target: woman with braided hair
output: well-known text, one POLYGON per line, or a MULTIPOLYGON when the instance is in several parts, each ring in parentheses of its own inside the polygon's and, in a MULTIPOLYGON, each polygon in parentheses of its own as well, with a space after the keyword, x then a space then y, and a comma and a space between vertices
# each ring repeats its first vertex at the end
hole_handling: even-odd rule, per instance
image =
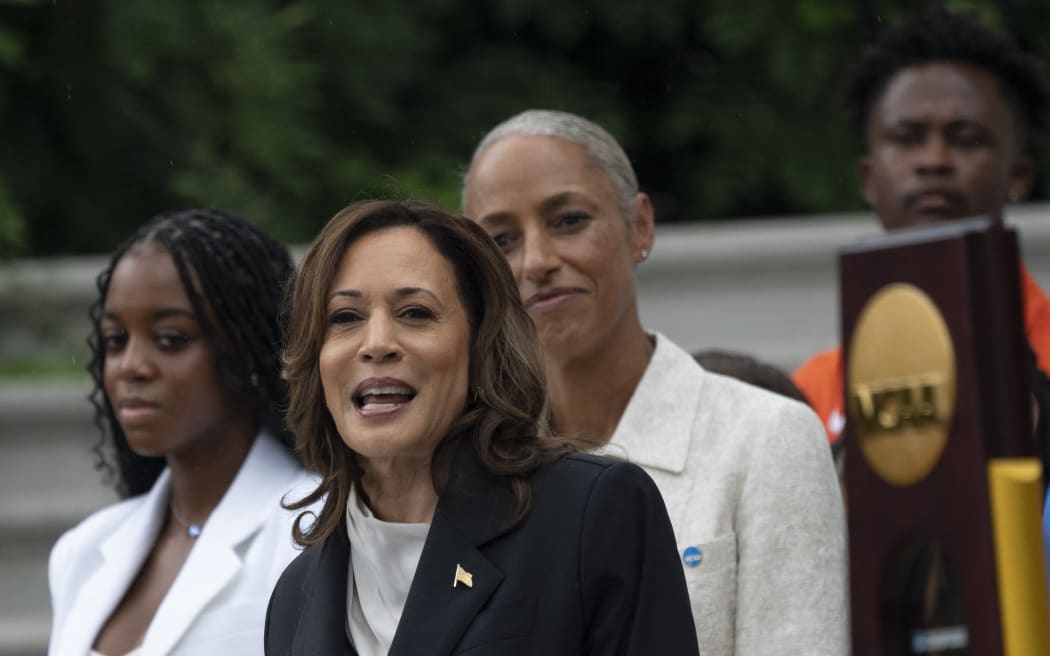
POLYGON ((88 517, 59 540, 51 553, 49 574, 54 618, 48 654, 70 656, 145 654, 261 654, 266 602, 279 574, 296 553, 291 532, 295 514, 282 508, 282 501, 298 499, 317 486, 296 457, 282 417, 288 389, 281 377, 279 311, 283 289, 293 267, 286 248, 245 220, 218 210, 190 210, 155 216, 120 247, 98 279, 98 299, 92 308, 91 360, 88 368, 95 385, 90 397, 103 438, 95 448, 99 466, 123 500, 88 517))

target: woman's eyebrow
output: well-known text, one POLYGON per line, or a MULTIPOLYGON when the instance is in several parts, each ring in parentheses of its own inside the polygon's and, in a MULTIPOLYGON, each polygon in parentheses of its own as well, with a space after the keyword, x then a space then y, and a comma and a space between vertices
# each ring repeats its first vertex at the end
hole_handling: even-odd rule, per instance
POLYGON ((340 290, 330 293, 328 300, 330 301, 337 297, 344 296, 342 297, 359 298, 363 296, 361 292, 357 290, 351 289, 346 290, 340 290))
MULTIPOLYGON (((394 295, 400 297, 418 294, 422 294, 430 296, 436 301, 440 301, 437 295, 429 289, 422 287, 416 287, 404 287, 398 288, 394 291, 394 295)), ((329 301, 337 297, 362 298, 363 294, 359 291, 354 289, 349 289, 345 290, 338 290, 329 295, 329 301)))
POLYGON ((153 313, 152 318, 156 319, 160 319, 172 317, 183 317, 192 319, 196 319, 196 315, 192 311, 181 308, 164 308, 153 313))
MULTIPOLYGON (((182 308, 163 308, 150 314, 151 319, 162 319, 172 317, 184 317, 192 319, 196 319, 196 315, 190 310, 182 308)), ((100 319, 107 320, 118 321, 119 317, 111 311, 103 311, 100 319)))
POLYGON ((541 211, 548 212, 564 205, 576 199, 580 195, 572 191, 565 191, 553 195, 544 199, 540 204, 541 211))
POLYGON ((437 295, 428 289, 421 287, 402 287, 395 290, 395 294, 399 297, 408 296, 418 294, 423 294, 431 297, 435 302, 441 302, 437 295))
POLYGON ((490 213, 484 215, 478 219, 478 223, 484 227, 490 227, 488 228, 498 227, 512 221, 514 216, 511 212, 505 211, 499 211, 490 213))

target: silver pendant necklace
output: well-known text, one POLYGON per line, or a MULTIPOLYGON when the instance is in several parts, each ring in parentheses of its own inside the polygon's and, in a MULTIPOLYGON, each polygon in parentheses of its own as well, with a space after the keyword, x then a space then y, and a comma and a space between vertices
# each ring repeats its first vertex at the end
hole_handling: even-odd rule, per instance
POLYGON ((202 524, 187 522, 181 518, 175 509, 173 502, 169 502, 169 507, 172 517, 187 530, 187 533, 190 538, 197 538, 201 532, 202 524))

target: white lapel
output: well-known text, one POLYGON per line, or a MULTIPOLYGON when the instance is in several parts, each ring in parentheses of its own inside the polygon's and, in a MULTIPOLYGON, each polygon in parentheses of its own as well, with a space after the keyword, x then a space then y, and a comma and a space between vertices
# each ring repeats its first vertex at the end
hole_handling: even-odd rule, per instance
POLYGON ((622 455, 632 462, 647 468, 654 468, 677 474, 684 470, 688 455, 693 425, 697 411, 702 381, 702 370, 691 356, 661 334, 657 333, 654 353, 625 410, 605 451, 611 455, 622 455))
POLYGON ((279 495, 289 488, 298 471, 294 460, 273 437, 263 431, 258 436, 230 487, 202 528, 201 534, 160 606, 143 640, 143 653, 166 654, 172 651, 200 613, 227 585, 241 569, 242 561, 236 547, 254 534, 274 510, 272 504, 279 502, 279 495))
POLYGON ((681 475, 688 463, 695 425, 700 408, 701 389, 707 374, 691 356, 661 334, 655 334, 656 346, 649 364, 618 424, 610 441, 603 451, 611 456, 622 456, 647 470, 659 489, 678 539, 689 510, 687 505, 691 489, 696 482, 694 477, 681 475))
POLYGON ((64 654, 87 654, 103 625, 117 607, 139 572, 155 541, 166 513, 170 489, 169 472, 165 469, 146 496, 138 504, 116 527, 112 535, 97 545, 100 565, 86 580, 77 593, 76 598, 66 616, 68 629, 61 634, 64 638, 51 653, 64 654))

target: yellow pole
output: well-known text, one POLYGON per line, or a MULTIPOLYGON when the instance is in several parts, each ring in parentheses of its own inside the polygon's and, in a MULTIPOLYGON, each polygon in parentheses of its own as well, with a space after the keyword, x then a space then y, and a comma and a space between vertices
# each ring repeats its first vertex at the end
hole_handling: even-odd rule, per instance
POLYGON ((1034 458, 993 459, 988 462, 989 485, 996 556, 1001 619, 1005 656, 1045 656, 1050 654, 1050 607, 1041 521, 1043 505, 1041 462, 1034 458))

